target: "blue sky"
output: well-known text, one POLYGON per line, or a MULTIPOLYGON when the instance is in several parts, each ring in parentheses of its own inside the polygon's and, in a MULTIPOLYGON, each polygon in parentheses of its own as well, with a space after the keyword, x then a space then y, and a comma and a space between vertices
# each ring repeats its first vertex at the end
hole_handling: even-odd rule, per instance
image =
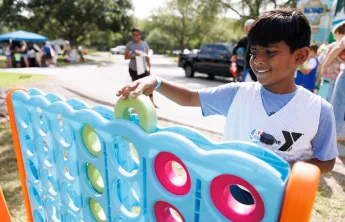
POLYGON ((134 13, 135 17, 140 18, 146 18, 150 16, 151 12, 151 10, 164 6, 167 1, 168 0, 132 0, 132 1, 134 8, 134 13))

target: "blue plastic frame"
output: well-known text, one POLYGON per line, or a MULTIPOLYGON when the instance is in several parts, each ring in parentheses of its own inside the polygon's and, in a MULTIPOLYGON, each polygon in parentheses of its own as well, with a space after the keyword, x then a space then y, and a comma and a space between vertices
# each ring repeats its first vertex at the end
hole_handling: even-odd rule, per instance
POLYGON ((114 118, 114 111, 110 108, 103 106, 90 107, 82 101, 73 99, 67 101, 55 94, 43 94, 39 89, 30 89, 28 93, 18 90, 11 95, 25 168, 32 212, 35 221, 96 221, 89 207, 90 198, 96 200, 103 208, 107 221, 156 221, 154 209, 154 204, 158 201, 165 201, 176 207, 187 222, 229 221, 218 210, 213 203, 210 194, 210 182, 217 176, 224 174, 239 176, 251 184, 259 193, 264 203, 265 213, 263 220, 269 222, 278 220, 286 185, 290 172, 290 165, 275 153, 251 143, 236 141, 221 143, 214 143, 195 130, 185 127, 177 126, 165 128, 157 127, 156 132, 150 134, 139 128, 139 117, 132 114, 131 121, 114 118), (180 158, 187 168, 191 178, 191 190, 185 195, 175 195, 167 191, 159 182, 154 171, 154 159, 161 152, 169 152, 180 158), (88 152, 83 141, 82 131, 84 124, 88 124, 96 131, 102 147, 101 153, 97 158, 88 152), (101 173, 104 184, 104 194, 98 193, 89 182, 86 170, 87 163, 92 163, 101 173), (123 137, 127 138, 135 147, 140 161, 134 160, 127 141, 123 137), (141 212, 137 215, 130 212, 134 206, 141 212))

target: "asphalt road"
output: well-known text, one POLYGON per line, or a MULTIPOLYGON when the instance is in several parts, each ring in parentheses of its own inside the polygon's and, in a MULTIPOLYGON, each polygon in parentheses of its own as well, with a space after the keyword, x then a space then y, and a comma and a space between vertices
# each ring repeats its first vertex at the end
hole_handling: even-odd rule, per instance
MULTIPOLYGON (((99 61, 94 64, 79 65, 55 68, 32 68, 4 70, 4 71, 52 75, 56 77, 57 83, 68 88, 86 95, 89 97, 112 104, 115 104, 118 98, 115 95, 118 89, 125 84, 131 82, 128 70, 128 60, 124 60, 123 56, 116 55, 109 57, 109 54, 90 56, 94 60, 99 61), (109 62, 111 59, 112 63, 109 62)), ((161 117, 180 123, 220 133, 223 133, 225 118, 219 116, 203 117, 200 108, 190 107, 182 107, 170 101, 158 93, 154 93, 156 102, 159 107, 157 114, 161 117)), ((227 83, 231 80, 217 77, 211 81, 207 75, 196 73, 195 78, 186 78, 183 69, 178 67, 176 62, 167 57, 156 55, 151 56, 151 65, 152 63, 151 73, 165 79, 176 82, 193 89, 213 87, 227 83)))

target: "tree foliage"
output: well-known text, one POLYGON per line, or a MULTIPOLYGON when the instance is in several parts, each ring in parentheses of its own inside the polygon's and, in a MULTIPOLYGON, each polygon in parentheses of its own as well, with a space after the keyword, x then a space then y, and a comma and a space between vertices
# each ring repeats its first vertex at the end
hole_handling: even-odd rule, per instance
MULTIPOLYGON (((73 46, 81 43, 103 49, 125 44, 132 39, 130 29, 134 26, 140 27, 142 31, 142 38, 146 40, 155 51, 165 51, 169 49, 188 49, 198 48, 205 42, 234 42, 243 36, 243 22, 249 18, 255 18, 265 10, 282 7, 296 7, 297 0, 168 0, 165 6, 152 12, 150 17, 146 19, 137 19, 132 17, 130 13, 132 9, 131 0, 4 0, 0 1, 0 32, 22 29, 39 33, 46 36, 50 39, 61 38, 69 40, 73 46), (224 16, 229 11, 241 19, 232 19, 224 16)), ((339 10, 343 8, 343 4, 338 4, 339 10)))
POLYGON ((259 16, 261 12, 265 11, 266 10, 279 8, 284 7, 290 7, 295 8, 298 0, 210 0, 212 1, 219 4, 224 8, 229 10, 236 14, 243 21, 250 18, 255 18, 259 16))
POLYGON ((18 28, 25 28, 38 33, 44 34, 52 38, 62 38, 70 40, 71 44, 75 45, 80 42, 86 40, 88 34, 96 30, 118 32, 126 27, 131 26, 132 22, 128 12, 132 7, 130 0, 43 0, 3 0, 3 3, 0 7, 1 20, 7 23, 9 27, 18 28))
POLYGON ((219 5, 211 2, 207 0, 170 0, 165 7, 159 9, 152 15, 150 19, 150 23, 147 27, 154 27, 159 30, 163 34, 170 37, 173 42, 173 44, 178 45, 179 49, 184 49, 192 39, 200 37, 208 33, 211 28, 216 17, 219 11, 219 5))

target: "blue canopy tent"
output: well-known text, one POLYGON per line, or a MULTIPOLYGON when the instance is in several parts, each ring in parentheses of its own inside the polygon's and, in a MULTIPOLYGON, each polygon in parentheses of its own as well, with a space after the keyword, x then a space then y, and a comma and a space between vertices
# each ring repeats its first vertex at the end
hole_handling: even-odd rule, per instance
POLYGON ((17 41, 36 42, 43 42, 47 40, 48 40, 48 38, 44 36, 34 33, 21 30, 13 32, 12 32, 0 35, 0 41, 17 41))

